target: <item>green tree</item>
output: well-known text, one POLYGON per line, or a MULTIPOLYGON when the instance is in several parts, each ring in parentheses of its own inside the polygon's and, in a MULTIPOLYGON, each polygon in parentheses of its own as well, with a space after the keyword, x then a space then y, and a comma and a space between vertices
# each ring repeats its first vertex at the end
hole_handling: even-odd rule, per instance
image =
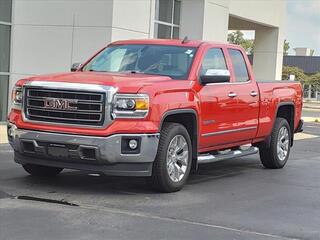
MULTIPOLYGON (((243 32, 242 32, 239 30, 233 32, 228 34, 228 42, 232 44, 241 45, 245 50, 248 54, 253 54, 254 50, 254 40, 252 39, 245 39, 244 36, 243 32)), ((286 40, 284 40, 283 53, 284 55, 288 55, 290 47, 290 43, 286 40)))
POLYGON ((309 79, 308 84, 312 85, 313 86, 317 89, 320 90, 320 72, 317 73, 312 75, 311 75, 309 79))
POLYGON ((244 38, 244 34, 240 31, 238 30, 234 32, 228 34, 228 42, 232 44, 241 45, 245 50, 248 54, 253 54, 254 46, 254 40, 252 39, 246 39, 244 38))
POLYGON ((295 80, 300 81, 304 83, 309 81, 309 77, 305 74, 303 70, 297 67, 285 66, 283 67, 282 76, 282 80, 289 80, 289 76, 291 75, 295 75, 295 80))
POLYGON ((240 31, 238 30, 234 32, 228 34, 228 42, 233 44, 240 45, 244 39, 244 34, 240 31))
POLYGON ((286 41, 288 40, 284 40, 283 53, 283 55, 286 55, 287 57, 288 53, 288 52, 290 48, 290 43, 286 41))

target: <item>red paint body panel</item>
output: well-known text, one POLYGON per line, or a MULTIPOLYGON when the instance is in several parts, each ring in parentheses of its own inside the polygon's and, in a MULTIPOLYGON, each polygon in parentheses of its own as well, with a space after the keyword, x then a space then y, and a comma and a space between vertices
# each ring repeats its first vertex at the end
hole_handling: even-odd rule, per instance
POLYGON ((37 76, 19 81, 17 85, 21 86, 27 81, 47 81, 81 83, 89 83, 116 87, 118 93, 147 93, 150 98, 150 110, 148 116, 144 119, 117 119, 104 129, 95 128, 73 127, 69 125, 54 125, 24 122, 20 110, 12 110, 7 119, 19 128, 42 131, 59 132, 82 135, 101 136, 106 136, 118 133, 153 133, 160 132, 161 120, 167 111, 178 109, 193 109, 197 113, 198 121, 198 151, 203 152, 262 141, 270 135, 278 106, 282 102, 293 103, 295 108, 294 125, 296 129, 301 118, 302 100, 302 91, 300 83, 294 82, 288 82, 256 83, 249 61, 244 51, 238 46, 218 43, 191 41, 184 44, 177 40, 133 40, 129 41, 118 41, 110 45, 133 44, 151 44, 185 46, 198 48, 187 80, 174 80, 169 77, 140 74, 122 73, 110 73, 82 72, 80 68, 77 72, 37 76), (221 48, 225 56, 231 78, 229 83, 207 85, 203 86, 199 82, 199 73, 203 57, 209 48, 221 48), (242 53, 246 62, 250 80, 245 83, 236 83, 233 66, 227 48, 239 49, 242 53), (238 97, 232 98, 228 97, 228 93, 236 93, 238 97), (250 92, 257 92, 258 96, 251 96, 250 92), (245 129, 238 132, 237 129, 245 129), (205 136, 213 132, 213 135, 205 136))

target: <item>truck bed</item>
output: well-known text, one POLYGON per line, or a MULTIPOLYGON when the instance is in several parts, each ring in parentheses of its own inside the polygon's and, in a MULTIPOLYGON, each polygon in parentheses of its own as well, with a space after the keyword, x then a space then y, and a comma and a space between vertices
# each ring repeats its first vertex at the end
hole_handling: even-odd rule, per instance
POLYGON ((277 108, 279 108, 282 104, 286 103, 292 104, 295 110, 294 117, 294 126, 295 130, 298 127, 299 121, 301 118, 301 111, 303 102, 302 99, 302 87, 300 82, 292 81, 283 81, 270 80, 266 81, 261 81, 257 82, 260 94, 260 100, 259 123, 259 129, 256 137, 268 136, 272 128, 274 119, 272 114, 277 112, 277 108))

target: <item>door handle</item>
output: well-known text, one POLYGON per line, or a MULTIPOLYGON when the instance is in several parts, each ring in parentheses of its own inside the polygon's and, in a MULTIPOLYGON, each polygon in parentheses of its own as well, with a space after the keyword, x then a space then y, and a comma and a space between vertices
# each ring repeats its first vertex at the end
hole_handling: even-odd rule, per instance
POLYGON ((253 97, 257 96, 259 94, 255 91, 251 91, 250 95, 253 97))
POLYGON ((231 92, 227 95, 231 98, 233 98, 237 96, 237 94, 233 92, 231 92))

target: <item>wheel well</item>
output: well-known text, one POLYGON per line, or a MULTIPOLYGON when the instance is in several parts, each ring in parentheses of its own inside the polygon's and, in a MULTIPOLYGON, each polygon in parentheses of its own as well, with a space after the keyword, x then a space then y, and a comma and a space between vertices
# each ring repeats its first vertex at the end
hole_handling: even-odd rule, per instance
POLYGON ((187 112, 183 113, 175 113, 165 116, 161 123, 161 130, 164 122, 172 122, 181 124, 185 127, 188 132, 191 139, 192 147, 192 170, 196 170, 197 169, 197 165, 198 145, 198 128, 197 117, 195 113, 191 112, 187 112))
POLYGON ((291 146, 293 143, 294 125, 294 117, 295 113, 294 110, 294 106, 292 105, 281 105, 283 106, 279 106, 276 117, 279 118, 283 118, 287 120, 289 124, 291 132, 291 146))

